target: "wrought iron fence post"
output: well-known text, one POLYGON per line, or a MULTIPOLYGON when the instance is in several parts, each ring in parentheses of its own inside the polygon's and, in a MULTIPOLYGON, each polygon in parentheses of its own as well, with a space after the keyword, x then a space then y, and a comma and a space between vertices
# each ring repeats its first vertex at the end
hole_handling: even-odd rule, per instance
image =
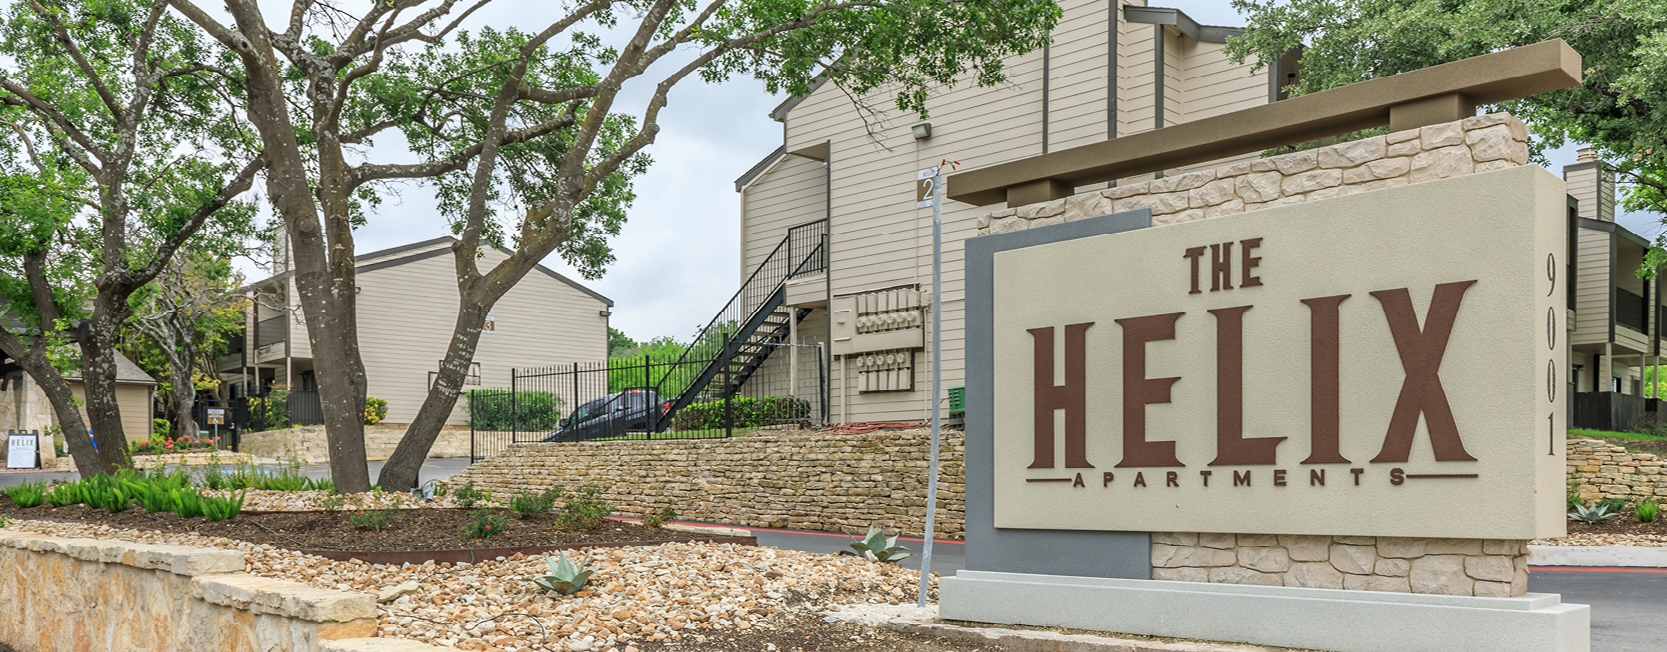
POLYGON ((730 388, 730 374, 728 365, 726 363, 723 368, 724 386, 724 411, 725 437, 732 437, 733 433, 733 417, 731 404, 731 400, 733 393, 730 388))

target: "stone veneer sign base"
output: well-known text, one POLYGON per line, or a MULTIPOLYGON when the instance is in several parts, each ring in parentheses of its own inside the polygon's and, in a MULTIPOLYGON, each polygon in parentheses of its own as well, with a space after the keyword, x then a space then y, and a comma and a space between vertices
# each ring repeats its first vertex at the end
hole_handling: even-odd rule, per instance
POLYGON ((999 624, 1024 624, 1190 638, 1351 652, 1405 652, 1413 650, 1462 650, 1466 652, 1586 652, 1589 648, 1589 606, 1561 603, 1557 594, 1530 594, 1509 598, 1491 598, 1046 575, 961 570, 955 577, 941 578, 940 618, 999 624))

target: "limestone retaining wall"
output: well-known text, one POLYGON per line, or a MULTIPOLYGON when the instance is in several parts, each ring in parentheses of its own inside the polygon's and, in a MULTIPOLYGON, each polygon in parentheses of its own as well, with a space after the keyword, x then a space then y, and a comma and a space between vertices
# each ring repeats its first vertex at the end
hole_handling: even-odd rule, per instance
POLYGON ((1152 533, 1153 579, 1165 580, 1490 597, 1511 597, 1525 594, 1528 573, 1526 541, 1334 536, 1310 536, 1188 533, 1152 533))
MULTIPOLYGON (((329 456, 324 426, 301 426, 285 429, 242 434, 239 450, 264 459, 295 458, 305 463, 328 463, 329 456)), ((366 426, 365 431, 366 454, 369 459, 386 459, 392 454, 405 433, 405 426, 390 427, 366 426)), ((470 456, 471 436, 469 429, 448 429, 441 431, 429 453, 429 457, 466 457, 470 456)))
MULTIPOLYGON (((28 532, 0 530, 0 633, 0 639, 22 652, 101 650, 142 651, 188 651, 261 650, 265 652, 322 652, 335 649, 370 649, 352 640, 372 636, 377 628, 373 596, 329 590, 246 574, 243 553, 225 549, 153 545, 111 540, 58 538, 28 532)), ((379 649, 407 652, 442 649, 410 641, 378 641, 379 649)))
POLYGON ((1593 439, 1570 439, 1567 443, 1567 467, 1569 477, 1582 500, 1591 501, 1614 497, 1634 501, 1650 498, 1667 499, 1667 461, 1658 455, 1628 452, 1624 447, 1593 439))
MULTIPOLYGON (((589 483, 611 486, 605 497, 622 515, 633 516, 671 506, 681 519, 722 522, 755 527, 782 527, 823 531, 864 532, 870 524, 880 525, 888 534, 922 532, 924 523, 930 433, 925 429, 849 435, 807 433, 759 434, 727 439, 515 444, 507 451, 472 466, 447 481, 454 488, 472 480, 479 489, 492 489, 498 496, 543 490, 555 484, 570 488, 589 483)), ((942 432, 936 532, 940 538, 964 537, 964 438, 959 431, 942 432)))

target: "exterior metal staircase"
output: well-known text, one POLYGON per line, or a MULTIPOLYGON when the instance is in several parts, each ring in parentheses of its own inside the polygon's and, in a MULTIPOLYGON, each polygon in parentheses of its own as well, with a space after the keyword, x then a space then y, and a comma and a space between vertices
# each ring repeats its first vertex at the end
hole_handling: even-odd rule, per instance
POLYGON ((792 279, 826 271, 828 264, 828 222, 824 219, 794 227, 756 269, 729 302, 700 333, 655 388, 659 397, 675 397, 653 429, 661 433, 670 426, 677 412, 698 401, 733 397, 781 345, 787 342, 793 323, 803 320, 812 310, 805 308, 795 309, 785 306, 787 283, 792 279))

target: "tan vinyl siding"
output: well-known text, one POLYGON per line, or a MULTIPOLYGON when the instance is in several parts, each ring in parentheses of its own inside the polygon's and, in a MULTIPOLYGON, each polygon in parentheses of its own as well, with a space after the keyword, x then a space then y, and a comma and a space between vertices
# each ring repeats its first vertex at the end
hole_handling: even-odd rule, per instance
POLYGON ((1182 85, 1186 121, 1194 121, 1257 106, 1266 103, 1268 93, 1266 71, 1252 71, 1251 65, 1235 65, 1227 58, 1224 44, 1198 42, 1186 38, 1182 49, 1186 60, 1186 78, 1182 85))
POLYGON ((1164 126, 1172 126, 1186 121, 1185 92, 1186 68, 1187 63, 1181 45, 1183 41, 1187 41, 1178 30, 1167 26, 1162 28, 1164 40, 1164 69, 1165 73, 1163 93, 1164 97, 1164 126))
POLYGON ((1049 149, 1055 151, 1100 141, 1107 138, 1108 41, 1107 20, 1115 5, 1104 0, 1066 0, 1059 4, 1064 14, 1059 27, 1052 35, 1054 40, 1050 50, 1049 149))
POLYGON ((1576 298, 1576 329, 1570 336, 1571 344, 1602 344, 1608 341, 1611 277, 1611 233, 1590 229, 1578 229, 1577 273, 1579 282, 1576 298))
POLYGON ((1122 19, 1120 11, 1119 24, 1120 31, 1118 43, 1119 61, 1119 80, 1118 103, 1119 119, 1118 136, 1124 136, 1153 130, 1155 80, 1153 54, 1155 28, 1150 24, 1130 23, 1122 19))
POLYGON ((1579 217, 1587 219, 1597 219, 1597 185, 1596 180, 1597 172, 1594 167, 1585 169, 1571 170, 1565 172, 1566 190, 1567 194, 1575 198, 1578 203, 1577 213, 1579 217))
MULTIPOLYGON (((847 95, 827 84, 798 103, 785 119, 787 152, 831 141, 831 287, 835 296, 915 283, 929 291, 931 279, 931 213, 913 206, 913 173, 946 158, 959 160, 963 171, 1042 153, 1041 52, 1011 58, 1007 67, 1010 83, 992 89, 962 84, 930 99, 933 138, 915 142, 907 130, 917 118, 893 113, 889 123, 872 125, 882 143, 873 142, 847 95)), ((1155 82, 1153 34, 1163 28, 1123 20, 1123 3, 1064 0, 1062 22, 1054 32, 1049 61, 1049 149, 1055 151, 1106 139, 1108 17, 1117 21, 1117 136, 1152 130, 1155 82)), ((1166 113, 1169 123, 1265 102, 1265 77, 1224 64, 1219 44, 1201 48, 1173 32, 1167 49, 1166 113), (1232 87, 1212 93, 1188 86, 1229 80, 1232 87), (1202 98, 1201 108, 1190 107, 1193 96, 1202 98)), ((749 273, 780 240, 794 213, 821 196, 821 169, 797 171, 780 162, 743 192, 742 273, 749 273)), ((964 377, 964 240, 975 233, 977 215, 989 210, 949 201, 944 207, 942 326, 944 387, 960 385, 964 377)), ((915 355, 916 391, 858 394, 854 369, 835 359, 828 370, 832 421, 922 420, 930 410, 930 351, 922 350, 915 355)), ((819 310, 801 325, 801 335, 823 337, 827 314, 819 310)), ((872 104, 889 107, 890 95, 876 95, 872 104)), ((800 222, 820 216, 819 204, 800 222)))
MULTIPOLYGON (((130 442, 142 441, 151 434, 152 404, 152 386, 118 384, 115 392, 124 435, 130 442)), ((69 381, 69 386, 79 405, 78 410, 84 423, 90 424, 85 405, 85 394, 84 387, 79 381, 69 381)))
MULTIPOLYGON (((458 302, 453 259, 449 251, 442 255, 359 274, 358 314, 360 347, 368 379, 369 393, 389 402, 387 422, 410 423, 426 397, 430 372, 436 372, 454 328, 458 302)), ((491 309, 497 332, 481 335, 474 361, 480 365, 482 384, 465 388, 509 388, 510 369, 605 360, 607 356, 606 303, 536 269, 530 272, 491 309)), ((492 249, 478 262, 483 272, 506 258, 502 253, 492 249)), ((447 423, 466 424, 466 413, 460 401, 447 423)))
POLYGON ((823 190, 825 170, 821 162, 787 154, 771 168, 742 191, 742 229, 743 265, 740 271, 742 281, 766 259, 784 238, 789 228, 823 218, 827 199, 823 190))

